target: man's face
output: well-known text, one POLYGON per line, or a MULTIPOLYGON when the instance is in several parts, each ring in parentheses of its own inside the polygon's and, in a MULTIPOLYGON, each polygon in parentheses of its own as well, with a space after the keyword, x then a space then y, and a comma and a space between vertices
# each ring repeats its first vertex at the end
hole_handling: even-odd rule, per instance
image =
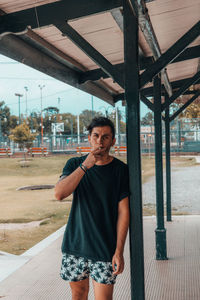
POLYGON ((91 145, 92 150, 96 149, 100 147, 102 150, 102 156, 106 152, 108 153, 112 145, 113 146, 115 143, 115 138, 113 138, 112 133, 110 126, 103 126, 101 127, 94 127, 91 133, 92 134, 88 136, 88 139, 91 145))

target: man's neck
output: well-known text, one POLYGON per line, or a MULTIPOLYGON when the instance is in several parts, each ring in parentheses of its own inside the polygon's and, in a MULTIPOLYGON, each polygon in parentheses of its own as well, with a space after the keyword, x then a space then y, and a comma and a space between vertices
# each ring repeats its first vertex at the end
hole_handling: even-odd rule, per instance
POLYGON ((104 165, 110 163, 113 159, 113 157, 108 154, 110 153, 106 153, 105 155, 99 157, 96 162, 95 164, 98 165, 104 165))

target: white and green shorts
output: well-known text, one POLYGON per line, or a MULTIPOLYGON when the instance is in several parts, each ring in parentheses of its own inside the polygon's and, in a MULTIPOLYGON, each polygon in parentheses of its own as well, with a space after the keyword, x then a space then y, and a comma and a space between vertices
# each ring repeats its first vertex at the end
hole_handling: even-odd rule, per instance
POLYGON ((113 271, 112 264, 111 262, 93 261, 89 259, 82 257, 66 254, 64 252, 62 259, 61 270, 60 275, 62 279, 66 280, 71 282, 72 280, 74 282, 83 280, 89 277, 89 276, 97 282, 99 283, 106 284, 115 284, 117 275, 113 275, 113 271))

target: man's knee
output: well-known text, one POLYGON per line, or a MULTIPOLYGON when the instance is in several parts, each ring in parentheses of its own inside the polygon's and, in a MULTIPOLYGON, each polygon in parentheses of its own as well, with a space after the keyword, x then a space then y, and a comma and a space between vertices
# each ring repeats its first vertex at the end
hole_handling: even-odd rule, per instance
POLYGON ((87 299, 89 290, 89 285, 81 285, 81 286, 77 284, 78 285, 74 284, 73 285, 71 284, 72 295, 72 299, 75 300, 83 300, 87 299))

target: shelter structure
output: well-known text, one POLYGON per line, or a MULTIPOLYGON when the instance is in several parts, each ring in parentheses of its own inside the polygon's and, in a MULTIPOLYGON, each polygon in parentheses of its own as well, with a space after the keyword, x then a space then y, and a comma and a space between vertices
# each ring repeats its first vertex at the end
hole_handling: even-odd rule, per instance
POLYGON ((167 220, 171 221, 170 180, 170 121, 174 118, 200 95, 200 91, 194 87, 200 80, 199 58, 200 52, 200 20, 200 0, 179 0, 175 1, 149 0, 63 0, 59 1, 51 0, 32 1, 28 0, 12 1, 0 0, 0 53, 32 67, 68 84, 96 96, 113 105, 120 100, 125 100, 127 109, 127 140, 131 195, 130 200, 131 215, 130 234, 131 280, 131 299, 145 300, 144 276, 141 172, 140 137, 140 101, 144 102, 154 113, 155 132, 156 177, 157 222, 156 234, 156 259, 161 260, 167 259, 166 234, 164 219, 162 144, 162 118, 165 122, 166 135, 167 220), (192 98, 179 109, 174 115, 170 115, 170 106, 178 97, 185 93, 192 94, 192 98), (153 101, 149 101, 148 97, 153 97, 153 101))

